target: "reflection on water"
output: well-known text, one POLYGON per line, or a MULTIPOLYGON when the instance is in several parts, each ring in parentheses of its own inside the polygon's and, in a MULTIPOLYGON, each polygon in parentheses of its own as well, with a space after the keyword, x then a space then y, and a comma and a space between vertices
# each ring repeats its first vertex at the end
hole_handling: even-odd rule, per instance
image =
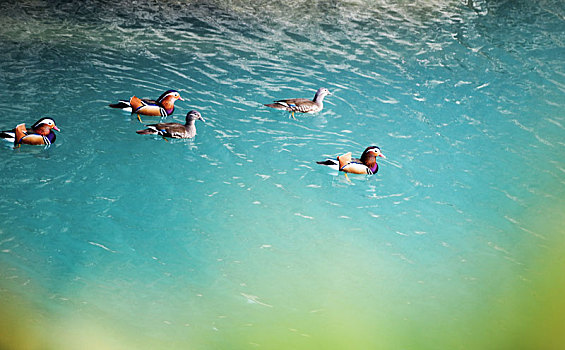
POLYGON ((43 115, 55 118, 62 130, 49 150, 1 145, 0 210, 0 330, 0 347, 12 349, 235 348, 437 348, 494 348, 560 344, 559 312, 564 310, 559 298, 564 283, 559 273, 563 203, 563 7, 559 1, 416 1, 268 1, 64 2, 1 3, 0 100, 7 112, 0 116, 0 129, 34 121, 43 115), (169 121, 182 122, 187 111, 197 108, 205 118, 194 140, 164 140, 135 134, 142 126, 131 115, 107 108, 107 104, 134 95, 154 98, 171 87, 183 95, 169 121), (358 154, 374 143, 387 155, 376 176, 346 178, 314 163, 348 151, 358 154), (287 113, 264 108, 263 104, 280 98, 312 96, 322 86, 332 91, 320 113, 289 119, 287 113))

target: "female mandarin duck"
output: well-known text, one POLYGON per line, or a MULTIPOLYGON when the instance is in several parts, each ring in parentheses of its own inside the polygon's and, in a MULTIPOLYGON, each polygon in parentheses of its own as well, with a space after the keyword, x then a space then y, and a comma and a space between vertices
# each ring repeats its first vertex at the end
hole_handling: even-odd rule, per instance
POLYGON ((291 112, 292 119, 296 119, 294 115, 295 112, 308 113, 320 112, 323 108, 323 100, 327 95, 331 94, 327 88, 321 88, 317 90, 313 100, 302 98, 287 99, 275 101, 271 104, 265 104, 265 106, 272 108, 284 110, 291 112))
POLYGON ((22 144, 39 145, 43 145, 48 146, 55 142, 56 136, 52 130, 61 131, 56 125, 54 119, 44 117, 33 124, 29 130, 25 128, 25 123, 19 124, 13 130, 0 131, 0 138, 1 138, 14 143, 14 147, 18 147, 22 144))
POLYGON ((360 159, 354 158, 351 157, 351 152, 339 156, 335 159, 327 159, 324 161, 319 161, 316 163, 328 166, 336 170, 342 171, 346 173, 365 174, 371 175, 378 173, 379 167, 376 161, 376 157, 386 158, 378 146, 371 146, 366 148, 362 154, 360 159))
POLYGON ((137 115, 139 121, 141 122, 140 114, 151 116, 156 116, 165 117, 171 115, 174 111, 174 105, 176 100, 184 101, 177 90, 166 90, 157 100, 141 99, 135 96, 131 97, 129 101, 125 100, 121 100, 115 104, 108 105, 113 108, 119 108, 137 115))
POLYGON ((204 123, 204 120, 201 115, 198 111, 192 110, 187 114, 186 118, 186 122, 184 125, 179 123, 163 123, 151 124, 145 125, 149 128, 143 130, 135 131, 139 134, 148 134, 159 135, 163 137, 176 138, 193 138, 196 134, 195 120, 202 120, 204 123))

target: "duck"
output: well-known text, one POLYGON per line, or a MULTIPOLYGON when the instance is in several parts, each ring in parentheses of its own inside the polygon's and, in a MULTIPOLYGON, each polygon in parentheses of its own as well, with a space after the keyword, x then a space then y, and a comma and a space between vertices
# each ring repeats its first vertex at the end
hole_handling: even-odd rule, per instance
POLYGON ((269 104, 265 104, 265 106, 276 109, 285 110, 290 112, 293 119, 295 119, 294 114, 295 112, 306 113, 311 113, 320 112, 323 108, 323 101, 326 96, 331 94, 327 88, 319 88, 316 93, 313 99, 311 100, 304 98, 298 98, 278 100, 273 103, 269 104))
POLYGON ((54 143, 56 139, 56 135, 52 130, 60 131, 53 118, 43 117, 33 124, 29 130, 26 128, 25 123, 18 124, 15 128, 10 130, 0 131, 0 138, 13 143, 15 148, 20 147, 21 144, 38 145, 42 145, 49 146, 54 143))
POLYGON ((176 100, 184 101, 179 92, 175 90, 166 90, 157 100, 143 99, 133 96, 129 100, 119 100, 118 103, 113 104, 109 104, 109 107, 121 109, 132 114, 137 114, 138 121, 142 122, 140 115, 155 116, 166 117, 173 114, 176 100))
POLYGON ((318 161, 315 163, 327 166, 333 169, 347 173, 362 174, 372 175, 377 173, 379 169, 378 163, 376 161, 376 157, 381 157, 386 159, 385 155, 383 154, 378 146, 370 146, 365 149, 360 158, 352 158, 352 153, 350 152, 341 155, 334 159, 329 158, 323 161, 318 161))
POLYGON ((182 139, 193 138, 196 134, 195 120, 205 121, 197 110, 192 110, 186 114, 186 122, 184 125, 179 123, 166 123, 148 124, 146 129, 135 131, 139 134, 147 135, 148 134, 155 135, 159 135, 166 139, 166 137, 173 138, 184 138, 182 139))

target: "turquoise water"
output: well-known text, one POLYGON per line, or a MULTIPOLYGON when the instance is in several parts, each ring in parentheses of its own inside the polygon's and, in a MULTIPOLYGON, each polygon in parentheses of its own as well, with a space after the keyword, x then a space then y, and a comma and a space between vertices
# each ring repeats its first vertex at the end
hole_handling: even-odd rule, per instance
POLYGON ((42 115, 54 118, 61 130, 51 148, 0 146, 0 298, 4 312, 0 324, 0 348, 17 349, 463 349, 539 348, 562 334, 562 317, 563 265, 565 190, 565 9, 562 1, 296 1, 92 2, 13 2, 0 4, 0 104, 0 128, 7 129, 20 122, 33 123, 42 115), (106 106, 130 95, 155 98, 168 89, 177 89, 183 97, 168 120, 180 122, 191 108, 201 112, 207 123, 198 122, 196 139, 169 141, 134 133, 143 126, 128 114, 106 106), (380 160, 380 172, 372 177, 340 175, 314 162, 350 151, 357 156, 369 145, 379 145, 388 159, 380 160), (312 97, 319 86, 330 89, 323 112, 289 119, 287 113, 262 106, 278 98, 312 97))

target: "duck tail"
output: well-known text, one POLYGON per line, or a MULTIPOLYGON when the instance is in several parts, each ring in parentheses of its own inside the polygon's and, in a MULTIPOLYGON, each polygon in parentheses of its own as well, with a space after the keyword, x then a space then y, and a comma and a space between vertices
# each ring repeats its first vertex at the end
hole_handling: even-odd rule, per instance
POLYGON ((144 135, 152 135, 159 134, 159 130, 153 125, 146 125, 148 128, 141 130, 136 131, 136 133, 144 135))
POLYGON ((329 158, 327 159, 322 161, 318 161, 315 163, 322 165, 323 165, 335 170, 339 170, 339 164, 337 160, 338 159, 329 159, 329 158))
POLYGON ((129 103, 130 102, 125 100, 121 100, 114 104, 109 104, 109 107, 113 108, 124 109, 131 109, 131 104, 129 103))
POLYGON ((332 159, 327 159, 323 161, 316 161, 317 164, 323 165, 327 166, 338 165, 338 162, 336 160, 332 159))
POLYGON ((15 139, 15 129, 10 130, 0 131, 0 139, 2 139, 8 142, 12 142, 13 143, 15 139))
POLYGON ((286 107, 278 103, 273 103, 269 104, 264 104, 264 106, 271 108, 278 109, 282 109, 282 110, 286 109, 286 107))
POLYGON ((136 131, 137 134, 147 135, 152 134, 157 134, 158 132, 156 130, 148 128, 149 129, 145 129, 136 131))

